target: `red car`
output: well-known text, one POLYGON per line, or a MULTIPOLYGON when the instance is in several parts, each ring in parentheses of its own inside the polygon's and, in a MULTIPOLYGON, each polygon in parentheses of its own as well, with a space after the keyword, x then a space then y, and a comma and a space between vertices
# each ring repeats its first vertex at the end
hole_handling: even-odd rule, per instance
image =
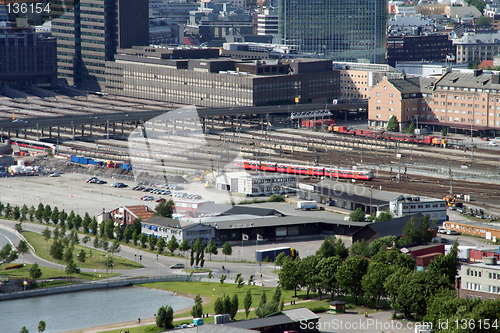
POLYGON ((164 198, 160 198, 155 201, 158 202, 166 201, 166 199, 164 198))

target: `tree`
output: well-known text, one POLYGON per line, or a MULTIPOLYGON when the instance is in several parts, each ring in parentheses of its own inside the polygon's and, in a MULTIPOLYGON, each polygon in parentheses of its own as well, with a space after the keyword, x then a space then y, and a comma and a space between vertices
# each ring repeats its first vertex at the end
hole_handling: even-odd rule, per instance
POLYGON ((83 237, 82 241, 84 244, 85 245, 91 240, 90 236, 87 235, 83 237))
POLYGON ((418 242, 430 242, 435 235, 435 231, 430 228, 430 216, 426 215, 419 221, 417 216, 413 215, 409 221, 408 221, 403 230, 403 237, 398 241, 401 246, 418 242))
POLYGON ((285 252, 281 252, 276 258, 275 260, 275 264, 278 266, 282 266, 287 257, 288 257, 286 253, 285 252))
POLYGON ((236 282, 238 290, 239 289, 241 289, 245 283, 243 277, 240 276, 237 280, 236 282))
POLYGON ((156 324, 157 326, 162 328, 169 329, 173 327, 173 308, 170 306, 163 306, 159 308, 156 318, 156 324))
POLYGON ((387 124, 386 130, 389 132, 399 132, 400 130, 399 121, 398 123, 397 117, 393 115, 389 120, 387 124))
POLYGON ((133 228, 131 225, 127 225, 124 231, 123 235, 124 241, 125 239, 125 244, 128 244, 131 238, 132 238, 133 228))
POLYGON ((152 235, 148 237, 148 242, 150 246, 150 251, 154 251, 155 250, 156 242, 157 239, 153 236, 155 235, 152 235))
POLYGON ((51 219, 54 224, 57 225, 59 221, 59 211, 57 206, 55 206, 50 216, 51 216, 51 219))
POLYGON ((316 253, 316 255, 322 258, 326 258, 337 255, 343 258, 347 258, 349 253, 348 249, 345 246, 340 238, 336 242, 335 236, 330 236, 332 237, 326 238, 316 253))
POLYGON ((12 250, 12 245, 9 243, 7 243, 2 249, 0 252, 0 261, 5 260, 10 254, 12 250))
POLYGON ((223 314, 224 312, 224 308, 223 299, 219 297, 215 300, 214 307, 214 312, 216 315, 223 314))
POLYGON ((38 330, 40 333, 45 331, 46 327, 46 325, 45 321, 39 321, 38 328, 38 330))
POLYGON ((448 131, 446 127, 444 127, 441 132, 441 134, 443 137, 448 135, 447 134, 448 131))
POLYGON ((141 248, 146 248, 146 243, 147 245, 148 238, 147 234, 143 233, 140 236, 141 248))
POLYGON ((408 128, 406 128, 405 132, 409 134, 414 134, 416 127, 415 122, 414 124, 413 120, 408 128))
POLYGON ((60 240, 56 239, 54 239, 54 243, 51 246, 50 250, 50 254, 54 259, 58 260, 62 260, 64 256, 64 246, 60 240))
POLYGON ((110 219, 106 222, 104 231, 106 235, 106 238, 110 239, 114 239, 114 223, 112 219, 110 219))
POLYGON ((50 218, 52 214, 52 208, 50 208, 50 205, 47 205, 43 211, 43 219, 45 222, 45 223, 49 224, 50 218))
POLYGON ((302 274, 299 269, 300 265, 300 257, 293 260, 289 258, 284 262, 282 267, 279 273, 279 284, 283 289, 288 290, 294 290, 295 294, 295 297, 297 297, 297 290, 299 287, 302 280, 302 274))
POLYGON ((268 303, 260 305, 259 306, 256 310, 256 314, 258 318, 262 318, 274 313, 278 312, 279 307, 279 303, 273 302, 268 302, 268 303))
POLYGON ((358 297, 363 295, 362 281, 363 276, 367 273, 368 262, 366 259, 359 256, 355 256, 347 259, 339 266, 336 275, 336 277, 339 283, 340 289, 349 294, 355 297, 355 305, 357 305, 357 301, 358 297))
POLYGON ((69 277, 73 276, 71 274, 80 273, 80 270, 74 262, 74 261, 70 260, 72 261, 68 262, 65 270, 69 277))
POLYGON ((46 242, 47 241, 51 238, 51 233, 49 227, 47 226, 42 233, 43 236, 46 242))
POLYGON ((94 239, 94 240, 93 244, 94 248, 98 249, 100 246, 100 241, 98 236, 97 235, 94 239))
MULTIPOLYGON (((96 219, 94 216, 93 218, 90 224, 89 223, 89 228, 91 231, 92 235, 96 235, 97 233, 98 228, 98 224, 96 219)), ((76 218, 78 221, 79 216, 76 218)), ((75 224, 76 226, 76 223, 75 224)))
MULTIPOLYGON (((74 219, 74 228, 77 230, 79 230, 83 222, 82 217, 80 215, 76 215, 76 217, 74 219)), ((97 223, 96 221, 96 226, 92 233, 94 235, 98 234, 97 233, 97 223)))
POLYGON ((32 280, 35 281, 41 277, 42 276, 42 272, 38 264, 39 263, 34 263, 31 267, 29 271, 29 274, 32 280))
POLYGON ((222 252, 225 256, 225 261, 228 255, 232 255, 232 248, 229 242, 227 242, 223 245, 222 252))
POLYGON ((179 248, 179 244, 175 236, 172 236, 170 240, 169 241, 166 246, 170 251, 173 254, 174 251, 179 248))
POLYGON ((3 211, 5 207, 3 204, 3 203, 0 202, 0 216, 1 216, 3 211))
POLYGON ((72 261, 73 261, 73 248, 72 246, 68 246, 65 251, 64 254, 64 260, 67 264, 68 263, 72 261))
POLYGON ((227 277, 226 275, 221 275, 220 278, 220 283, 223 284, 227 277))
POLYGON ((44 211, 45 209, 43 204, 41 203, 40 202, 36 211, 35 210, 35 215, 36 219, 40 222, 42 222, 44 211))
POLYGON ((389 208, 388 210, 379 214, 379 216, 375 217, 374 222, 378 222, 390 220, 393 218, 392 213, 391 215, 389 208))
MULTIPOLYGON (((311 290, 315 290, 318 280, 317 278, 319 273, 316 268, 318 263, 321 258, 318 256, 308 256, 301 260, 298 269, 300 272, 300 283, 301 287, 306 287, 306 298, 309 299, 309 294, 311 290)), ((279 299, 277 302, 279 303, 279 299)))
POLYGON ((76 230, 72 230, 69 236, 70 240, 73 245, 78 245, 80 241, 79 240, 78 234, 76 230))
POLYGON ((363 210, 359 207, 349 215, 349 220, 357 222, 364 222, 365 220, 365 214, 363 210))
POLYGON ((487 16, 482 15, 475 21, 475 25, 478 26, 487 26, 491 25, 491 18, 487 16))
POLYGON ((78 261, 82 263, 84 263, 86 260, 86 253, 84 249, 81 249, 81 250, 78 255, 77 258, 78 256, 78 261))
POLYGON ((28 212, 28 208, 26 204, 25 204, 21 207, 20 212, 21 216, 20 217, 20 221, 22 221, 26 220, 26 216, 28 212))
POLYGON ((75 221, 76 217, 74 211, 72 210, 67 217, 68 227, 70 229, 76 228, 75 227, 75 221))
POLYGON ((180 245, 179 248, 180 251, 185 252, 189 250, 190 248, 189 244, 187 240, 188 239, 184 239, 180 245))
POLYGON ((174 203, 172 199, 171 199, 167 201, 162 201, 158 204, 156 205, 155 210, 155 215, 171 218, 174 212, 174 203))
MULTIPOLYGON (((238 297, 237 294, 233 294, 232 298, 231 299, 231 310, 229 314, 232 321, 234 321, 234 319, 238 311, 239 303, 238 297)), ((240 278, 242 279, 241 276, 240 278)))
POLYGON ((12 213, 14 219, 17 220, 19 219, 20 215, 21 215, 19 206, 14 206, 12 213))
POLYGON ((35 207, 32 205, 29 209, 28 211, 29 221, 32 222, 34 221, 34 218, 36 211, 35 207))
POLYGON ((199 294, 194 298, 195 303, 192 309, 191 313, 193 317, 194 318, 198 318, 202 317, 203 312, 202 301, 201 297, 199 294))
POLYGON ((120 249, 120 244, 119 242, 115 240, 111 246, 109 252, 111 252, 113 254, 120 252, 121 248, 120 249))
POLYGON ((252 304, 252 300, 251 289, 248 289, 245 297, 243 301, 243 303, 245 311, 246 318, 247 320, 250 313, 250 309, 252 304))
POLYGON ((445 255, 440 254, 433 259, 429 264, 428 271, 438 276, 446 276, 449 280, 450 284, 454 284, 457 273, 458 263, 458 242, 459 241, 455 240, 449 253, 445 255))
POLYGON ((15 225, 15 230, 20 233, 24 232, 23 231, 22 224, 21 222, 17 223, 15 225))
POLYGON ((116 225, 113 230, 115 237, 118 241, 121 241, 123 238, 124 230, 120 225, 116 225))
POLYGON ((319 261, 317 266, 319 269, 319 278, 321 282, 321 288, 327 292, 331 294, 331 298, 333 301, 334 294, 338 292, 339 286, 338 281, 336 275, 338 268, 342 262, 341 258, 338 256, 334 256, 332 257, 324 258, 319 261))
POLYGON ((3 212, 4 210, 4 214, 6 218, 10 218, 12 213, 12 205, 11 207, 10 203, 6 203, 8 204, 4 207, 3 212))
MULTIPOLYGON (((88 212, 86 212, 83 219, 81 224, 83 229, 84 234, 89 232, 90 225, 92 221, 92 220, 88 212)), ((104 237, 105 235, 105 221, 103 221, 101 225, 100 233, 101 237, 104 237)))
POLYGON ((29 333, 29 331, 24 325, 20 331, 20 333, 29 333))
POLYGON ((372 257, 376 254, 380 252, 385 252, 388 247, 391 247, 395 245, 398 238, 395 236, 389 235, 391 236, 387 236, 376 239, 371 242, 370 243, 368 247, 370 253, 369 257, 371 258, 372 257))
MULTIPOLYGON (((58 218, 61 225, 65 225, 68 215, 65 211, 64 209, 61 211, 60 212, 58 218)), ((71 229, 73 228, 68 228, 71 229)))
POLYGON ((366 296, 374 298, 376 301, 376 308, 378 309, 380 300, 382 297, 386 297, 387 295, 386 289, 384 288, 384 284, 388 276, 390 276, 394 270, 392 266, 379 262, 375 261, 371 261, 368 266, 367 273, 363 276, 362 281, 362 286, 365 292, 366 296))
POLYGON ((351 245, 351 247, 349 249, 351 256, 360 255, 365 257, 369 257, 370 256, 370 252, 368 246, 363 238, 361 241, 357 241, 351 245))
POLYGON ((209 260, 211 260, 211 256, 212 254, 216 255, 218 254, 218 250, 216 245, 212 238, 209 244, 206 248, 206 252, 210 254, 209 260))
POLYGON ((17 252, 23 256, 25 255, 23 254, 29 253, 29 247, 26 241, 22 240, 20 240, 17 246, 17 252))
POLYGON ((162 254, 164 253, 164 249, 166 245, 165 239, 162 237, 160 237, 157 242, 158 254, 162 254))

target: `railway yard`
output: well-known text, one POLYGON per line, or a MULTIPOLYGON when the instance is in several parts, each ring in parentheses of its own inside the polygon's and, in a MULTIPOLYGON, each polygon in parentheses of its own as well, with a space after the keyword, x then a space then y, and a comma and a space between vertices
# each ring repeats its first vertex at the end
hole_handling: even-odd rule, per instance
MULTIPOLYGON (((467 138, 456 136, 447 147, 429 145, 337 133, 290 128, 272 128, 269 122, 263 123, 262 118, 257 120, 246 119, 238 129, 221 120, 214 120, 208 134, 203 134, 199 123, 194 120, 175 130, 169 124, 157 125, 154 137, 148 135, 148 145, 132 145, 123 139, 137 128, 135 124, 126 125, 123 137, 107 139, 105 132, 96 133, 96 140, 75 141, 64 132, 58 146, 60 154, 89 156, 96 159, 128 162, 130 156, 136 179, 153 175, 176 174, 182 173, 189 182, 198 171, 235 168, 234 159, 240 159, 257 161, 262 164, 284 163, 326 170, 330 168, 355 171, 372 170, 374 175, 372 180, 357 179, 356 183, 384 190, 441 198, 450 193, 469 195, 471 199, 470 204, 487 209, 493 213, 500 214, 500 150, 495 146, 465 143, 467 138)), ((310 172, 300 176, 299 181, 316 182, 321 177, 310 172)), ((120 170, 117 176, 132 177, 131 171, 120 170)), ((146 124, 142 130, 148 133, 155 129, 146 124)))

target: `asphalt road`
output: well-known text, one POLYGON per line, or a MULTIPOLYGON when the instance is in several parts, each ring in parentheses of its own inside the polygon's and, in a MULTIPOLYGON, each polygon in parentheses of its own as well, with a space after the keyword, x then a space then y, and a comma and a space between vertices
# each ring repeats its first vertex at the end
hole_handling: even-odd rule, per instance
MULTIPOLYGON (((127 246, 121 245, 121 249, 118 255, 136 262, 141 254, 143 259, 139 262, 145 267, 136 269, 122 270, 123 274, 112 278, 116 279, 147 276, 149 277, 171 275, 185 275, 186 273, 181 270, 175 269, 170 269, 170 266, 176 263, 183 263, 189 268, 189 258, 185 259, 176 257, 160 256, 145 251, 137 250, 127 246)), ((241 273, 246 282, 251 274, 259 274, 255 281, 274 287, 277 283, 277 275, 271 272, 275 269, 274 264, 269 264, 263 263, 261 267, 257 264, 233 262, 206 261, 204 267, 212 270, 215 282, 219 279, 221 275, 228 275, 228 281, 238 273, 241 273), (223 265, 226 271, 221 270, 223 265), (262 278, 259 276, 262 272, 262 278)), ((21 239, 21 235, 14 229, 16 222, 5 220, 0 220, 0 239, 9 239, 13 244, 17 245, 21 239)), ((52 267, 60 269, 65 268, 62 265, 46 261, 36 256, 30 250, 30 254, 25 254, 24 259, 21 257, 15 262, 32 264, 36 262, 41 266, 52 267)), ((41 233, 46 227, 46 225, 31 223, 24 223, 22 227, 26 230, 41 233)), ((93 269, 81 269, 85 272, 93 272, 93 269)), ((105 273, 107 270, 96 270, 97 273, 105 273)), ((80 241, 85 235, 79 234, 80 241)), ((93 237, 92 240, 86 245, 93 244, 93 237)), ((229 259, 236 259, 233 254, 229 259)), ((52 230, 55 228, 48 226, 52 230)), ((209 275, 205 273, 202 275, 209 275)))

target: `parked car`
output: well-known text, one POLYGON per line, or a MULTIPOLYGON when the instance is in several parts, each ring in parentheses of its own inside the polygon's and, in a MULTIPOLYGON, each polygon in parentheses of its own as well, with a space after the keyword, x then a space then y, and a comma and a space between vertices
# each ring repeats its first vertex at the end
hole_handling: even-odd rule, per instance
POLYGON ((124 187, 128 187, 129 186, 123 183, 118 182, 114 183, 110 186, 120 188, 124 187))
POLYGON ((448 235, 460 235, 460 233, 454 230, 447 230, 446 233, 448 235))
POLYGON ((154 197, 152 196, 145 196, 141 197, 141 200, 146 201, 150 201, 154 200, 154 197))
POLYGON ((60 173, 59 172, 56 172, 52 173, 48 176, 51 177, 59 177, 60 175, 60 173))
POLYGON ((164 198, 160 198, 155 201, 158 202, 166 201, 166 199, 164 198))
POLYGON ((170 266, 171 269, 181 269, 185 267, 185 265, 181 263, 177 263, 175 264, 170 266))
POLYGON ((329 201, 325 204, 328 206, 335 206, 335 205, 334 201, 329 201))
POLYGON ((107 184, 107 181, 101 180, 97 179, 99 180, 97 180, 93 183, 100 184, 107 184))
POLYGON ((490 141, 489 144, 491 146, 498 146, 496 142, 490 141))
POLYGON ((86 180, 87 183, 92 183, 95 181, 93 180, 98 180, 98 178, 96 177, 92 177, 86 180))
POLYGON ((141 191, 144 192, 150 192, 154 189, 150 188, 145 188, 141 191))

